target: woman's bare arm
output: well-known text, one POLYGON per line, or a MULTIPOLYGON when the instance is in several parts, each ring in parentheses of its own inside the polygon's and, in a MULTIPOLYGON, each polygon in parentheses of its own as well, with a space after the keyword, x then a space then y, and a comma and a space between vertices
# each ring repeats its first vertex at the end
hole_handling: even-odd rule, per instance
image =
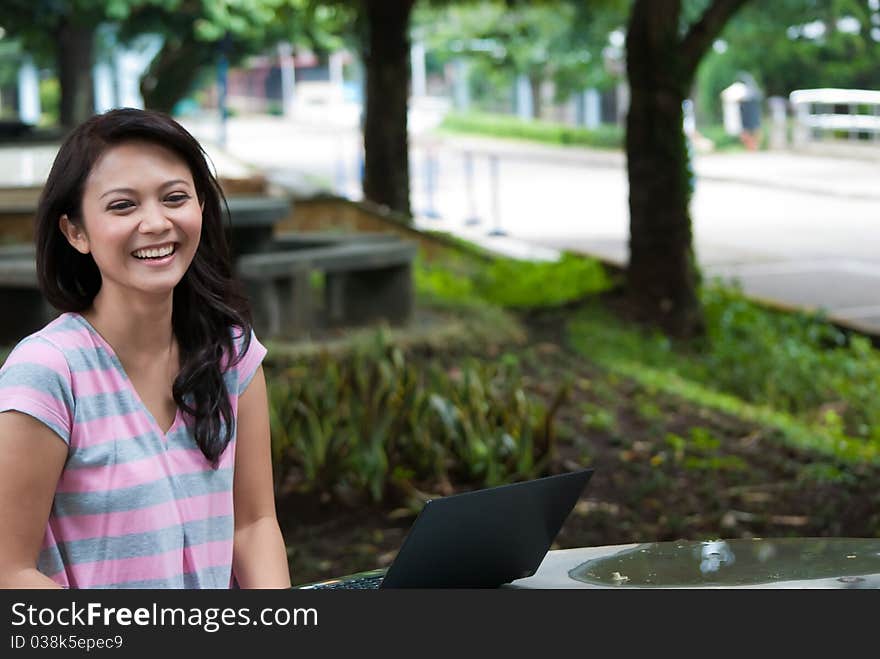
POLYGON ((36 567, 56 488, 68 454, 68 448, 57 434, 35 418, 19 412, 8 411, 0 413, 0 518, 4 527, 0 536, 0 588, 61 588, 58 584, 38 571, 36 567))
POLYGON ((234 516, 235 522, 233 564, 234 575, 241 588, 289 588, 291 584, 285 545, 277 520, 273 486, 267 392, 262 366, 260 366, 238 402, 238 424, 234 482, 234 516))

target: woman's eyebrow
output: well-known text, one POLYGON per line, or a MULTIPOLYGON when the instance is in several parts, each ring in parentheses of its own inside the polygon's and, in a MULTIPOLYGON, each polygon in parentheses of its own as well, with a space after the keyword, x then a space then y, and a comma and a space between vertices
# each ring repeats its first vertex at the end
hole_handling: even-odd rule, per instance
MULTIPOLYGON (((116 188, 109 190, 102 194, 99 198, 102 198, 111 194, 117 193, 130 194, 135 194, 138 192, 132 188, 124 188, 116 188)), ((164 183, 159 186, 159 190, 181 184, 189 186, 189 182, 183 179, 174 179, 164 183)))
POLYGON ((109 190, 102 194, 99 198, 102 198, 111 194, 118 193, 132 194, 136 192, 130 188, 115 188, 110 190, 109 190))
POLYGON ((183 179, 175 179, 166 182, 161 185, 160 188, 161 189, 181 184, 189 186, 189 182, 183 179))

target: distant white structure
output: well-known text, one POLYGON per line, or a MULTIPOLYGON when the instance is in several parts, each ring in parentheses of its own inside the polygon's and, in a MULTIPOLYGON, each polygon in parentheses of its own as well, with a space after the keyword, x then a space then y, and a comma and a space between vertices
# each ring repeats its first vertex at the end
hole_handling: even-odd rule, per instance
POLYGON ((787 129, 788 101, 785 97, 771 96, 767 100, 770 117, 769 147, 772 149, 784 149, 788 147, 787 129))
POLYGON ((41 113, 41 106, 39 94, 39 82, 37 69, 30 55, 24 55, 18 73, 18 110, 19 118, 22 122, 33 125, 38 125, 41 113))
POLYGON ((420 41, 414 41, 411 47, 411 54, 410 58, 411 64, 411 96, 415 98, 423 97, 427 95, 426 56, 426 48, 424 42, 420 41))
POLYGON ((532 95, 532 88, 528 77, 524 74, 519 74, 516 78, 515 84, 516 112, 519 119, 528 120, 535 118, 532 95))
POLYGON ((814 138, 822 138, 833 132, 846 132, 850 140, 859 140, 862 134, 870 135, 875 143, 880 141, 880 91, 855 89, 821 88, 791 91, 789 98, 796 120, 793 138, 795 146, 803 146, 814 138))
POLYGON ((93 69, 95 112, 102 113, 113 108, 124 107, 144 108, 144 102, 140 89, 140 80, 146 70, 163 45, 163 37, 159 35, 141 35, 130 47, 119 44, 116 39, 116 31, 113 26, 103 25, 98 29, 98 38, 103 44, 106 55, 98 57, 93 69))
POLYGON ((470 106, 469 71, 470 64, 466 58, 458 56, 453 61, 453 96, 455 109, 459 111, 467 111, 470 106))
POLYGON ((292 44, 285 41, 277 43, 277 50, 280 74, 282 111, 283 115, 287 117, 292 117, 295 113, 295 92, 296 86, 295 65, 292 44))
POLYGON ((723 90, 720 94, 722 101, 723 123, 726 134, 735 136, 739 136, 742 131, 742 122, 740 109, 740 105, 748 96, 748 87, 742 82, 738 80, 723 90))
POLYGON ((599 91, 594 88, 588 88, 582 92, 583 113, 582 120, 583 126, 589 129, 595 129, 599 127, 601 123, 601 96, 599 91))

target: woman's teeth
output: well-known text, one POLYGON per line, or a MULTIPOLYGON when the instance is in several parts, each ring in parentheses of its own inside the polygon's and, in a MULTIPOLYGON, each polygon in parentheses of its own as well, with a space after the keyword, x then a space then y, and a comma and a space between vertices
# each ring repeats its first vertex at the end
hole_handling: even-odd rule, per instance
POLYGON ((134 257, 141 259, 161 258, 172 254, 175 250, 175 245, 171 245, 161 248, 157 248, 138 250, 132 253, 134 257))

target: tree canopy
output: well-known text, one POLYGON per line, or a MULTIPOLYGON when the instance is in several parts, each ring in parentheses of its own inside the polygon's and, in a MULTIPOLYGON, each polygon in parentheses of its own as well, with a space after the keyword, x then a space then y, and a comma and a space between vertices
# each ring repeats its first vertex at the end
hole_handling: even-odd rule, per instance
POLYGON ((740 71, 751 73, 767 94, 787 97, 795 89, 829 87, 880 89, 880 2, 872 0, 754 0, 732 20, 721 36, 719 47, 707 57, 699 76, 701 96, 698 102, 714 119, 720 116, 719 92, 732 82, 740 71))
POLYGON ((172 0, 164 5, 146 5, 131 13, 121 32, 122 38, 132 38, 145 31, 163 35, 164 43, 140 84, 147 107, 168 111, 192 89, 204 67, 217 62, 222 54, 232 65, 248 56, 265 52, 281 42, 327 51, 337 50, 343 43, 341 34, 350 17, 343 7, 321 4, 312 0, 226 0, 219 2, 208 0, 172 0))
POLYGON ((9 36, 20 40, 24 49, 43 65, 52 64, 56 69, 61 88, 60 119, 62 125, 71 126, 85 119, 92 114, 94 109, 92 73, 95 31, 99 24, 110 21, 124 21, 136 8, 151 4, 162 6, 169 5, 176 0, 70 0, 64 3, 53 0, 4 0, 2 26, 9 36))
POLYGON ((475 78, 485 80, 491 88, 508 90, 517 75, 525 75, 534 85, 545 80, 553 81, 558 101, 588 87, 604 87, 612 81, 603 63, 603 49, 607 46, 608 34, 625 23, 627 1, 617 0, 576 3, 563 1, 530 3, 489 0, 484 2, 433 4, 424 4, 418 7, 413 18, 413 32, 422 36, 434 59, 441 64, 459 57, 468 58, 475 78))

